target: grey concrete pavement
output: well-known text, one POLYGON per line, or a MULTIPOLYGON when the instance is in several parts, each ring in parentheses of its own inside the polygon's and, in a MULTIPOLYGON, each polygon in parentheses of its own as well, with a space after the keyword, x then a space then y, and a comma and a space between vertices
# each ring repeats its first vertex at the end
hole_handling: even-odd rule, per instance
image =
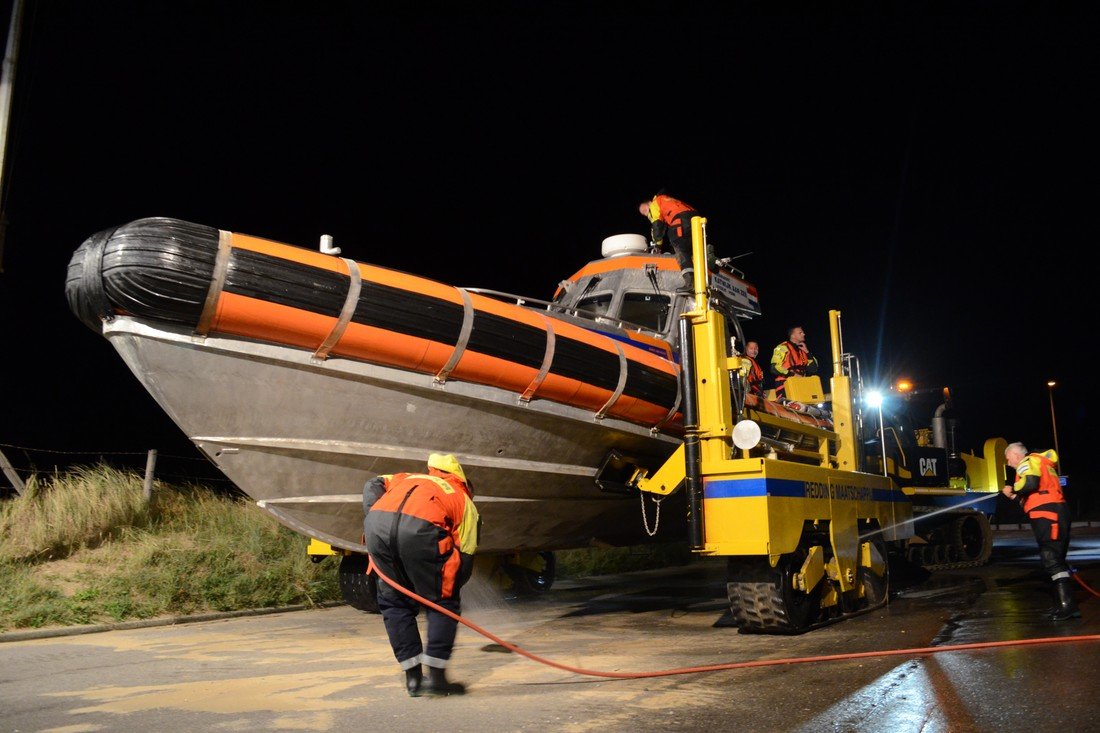
MULTIPOLYGON (((341 607, 0 644, 0 731, 294 730, 500 731, 740 731, 1058 731, 1095 729, 1090 702, 1100 674, 1100 642, 1090 641, 904 657, 882 657, 624 680, 590 677, 544 666, 502 648, 466 628, 460 629, 451 677, 471 686, 465 698, 407 698, 379 617, 341 607)), ((698 562, 686 567, 559 584, 545 598, 523 603, 503 600, 484 588, 471 588, 466 598, 467 617, 507 640, 560 663, 593 670, 639 672, 724 663, 1012 639, 1100 635, 1100 599, 1088 600, 1080 593, 1084 618, 1060 625, 1041 619, 1040 612, 1049 602, 1029 534, 998 534, 995 562, 987 567, 909 579, 885 608, 795 637, 754 636, 717 626, 725 606, 721 563, 698 562)), ((1077 533, 1071 558, 1083 578, 1100 587, 1100 536, 1077 533)))

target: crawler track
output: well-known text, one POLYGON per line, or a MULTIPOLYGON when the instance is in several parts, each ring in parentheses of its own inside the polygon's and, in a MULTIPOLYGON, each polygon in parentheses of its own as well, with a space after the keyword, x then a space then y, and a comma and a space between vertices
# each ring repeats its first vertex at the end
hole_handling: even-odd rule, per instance
POLYGON ((970 511, 945 515, 944 519, 934 524, 919 524, 920 534, 907 548, 906 556, 909 562, 930 571, 949 570, 980 566, 988 562, 992 551, 992 531, 987 516, 980 512, 970 511))
POLYGON ((802 630, 793 625, 786 604, 778 587, 774 582, 731 582, 726 584, 731 614, 736 624, 741 630, 748 632, 792 633, 802 630))

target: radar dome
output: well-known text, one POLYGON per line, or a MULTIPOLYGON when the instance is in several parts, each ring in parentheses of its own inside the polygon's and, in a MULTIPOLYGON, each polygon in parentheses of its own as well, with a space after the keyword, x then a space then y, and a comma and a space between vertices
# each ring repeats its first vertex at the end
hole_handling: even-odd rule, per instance
POLYGON ((601 253, 604 258, 645 253, 648 249, 648 243, 645 237, 639 234, 619 234, 605 238, 602 243, 601 253))

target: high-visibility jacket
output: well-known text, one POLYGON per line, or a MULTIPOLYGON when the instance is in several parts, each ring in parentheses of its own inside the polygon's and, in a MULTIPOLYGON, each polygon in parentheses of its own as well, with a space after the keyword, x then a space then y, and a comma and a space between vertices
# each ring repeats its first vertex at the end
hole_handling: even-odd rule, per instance
POLYGON ((741 373, 745 377, 747 386, 750 393, 758 395, 763 395, 763 370, 753 357, 746 355, 741 355, 742 360, 741 373))
POLYGON ((391 544, 400 548, 415 542, 422 547, 432 546, 437 550, 442 572, 442 598, 449 598, 461 585, 472 566, 472 557, 477 548, 479 515, 466 484, 454 474, 435 475, 406 473, 379 476, 369 481, 365 489, 364 504, 369 514, 388 513, 395 515, 395 522, 374 523, 373 526, 392 527, 391 544))
POLYGON ((1058 475, 1053 468, 1058 459, 1057 454, 1053 449, 1042 453, 1032 453, 1018 464, 1013 489, 1023 502, 1023 509, 1029 515, 1040 506, 1048 504, 1061 504, 1065 502, 1058 475))
POLYGON ((775 377, 776 391, 781 391, 787 378, 793 374, 799 376, 816 374, 818 369, 816 357, 803 351, 799 346, 789 341, 785 341, 775 347, 770 364, 772 373, 775 377))
POLYGON ((648 217, 651 223, 651 238, 653 243, 659 246, 663 244, 666 233, 670 234, 673 246, 682 242, 687 243, 689 250, 691 235, 690 229, 692 216, 699 214, 691 206, 677 199, 662 194, 656 196, 651 200, 648 217))

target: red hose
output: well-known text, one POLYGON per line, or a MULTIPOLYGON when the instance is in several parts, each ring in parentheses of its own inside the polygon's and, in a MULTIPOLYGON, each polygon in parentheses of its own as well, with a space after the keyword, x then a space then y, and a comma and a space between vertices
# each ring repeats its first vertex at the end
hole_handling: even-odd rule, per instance
POLYGON ((863 652, 730 663, 632 673, 589 670, 559 663, 534 654, 506 641, 458 615, 430 601, 403 587, 380 572, 371 559, 367 572, 375 572, 385 582, 406 596, 451 618, 508 649, 520 655, 545 665, 577 674, 599 677, 625 679, 638 679, 727 670, 793 664, 844 660, 875 657, 900 656, 1003 647, 1057 643, 1071 643, 1089 641, 1100 641, 1100 634, 1065 637, 1053 637, 951 645, 863 652))
POLYGON ((1094 589, 1089 586, 1082 580, 1077 572, 1073 570, 1072 576, 1085 590, 1094 596, 1100 597, 1100 592, 1098 592, 1094 589))

